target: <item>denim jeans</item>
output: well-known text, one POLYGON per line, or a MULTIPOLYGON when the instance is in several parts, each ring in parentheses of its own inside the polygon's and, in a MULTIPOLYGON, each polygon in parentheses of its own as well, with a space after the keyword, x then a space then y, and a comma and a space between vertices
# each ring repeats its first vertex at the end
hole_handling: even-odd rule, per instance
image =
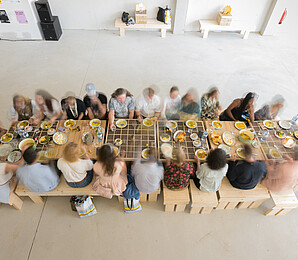
POLYGON ((92 181, 93 177, 93 170, 89 170, 91 171, 87 171, 87 174, 84 180, 84 181, 77 183, 70 183, 66 181, 66 182, 70 187, 75 188, 82 188, 89 185, 92 181))

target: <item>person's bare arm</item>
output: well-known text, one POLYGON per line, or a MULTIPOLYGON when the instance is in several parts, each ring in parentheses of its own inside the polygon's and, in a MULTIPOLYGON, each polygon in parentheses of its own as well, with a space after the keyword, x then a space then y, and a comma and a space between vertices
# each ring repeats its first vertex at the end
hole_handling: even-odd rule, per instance
POLYGON ((227 115, 233 120, 236 121, 236 120, 233 115, 231 111, 233 111, 231 110, 237 107, 239 107, 239 106, 241 102, 239 99, 235 99, 237 100, 234 100, 226 110, 227 115))
POLYGON ((81 120, 83 118, 84 114, 85 113, 81 112, 78 118, 78 120, 81 120))
POLYGON ((254 105, 251 105, 250 108, 250 113, 249 118, 251 122, 254 122, 254 105))
POLYGON ((6 164, 5 170, 5 174, 9 174, 7 173, 12 172, 15 174, 17 169, 18 169, 19 165, 13 164, 6 164))
POLYGON ((115 120, 114 115, 115 114, 114 110, 110 110, 108 116, 110 127, 110 128, 113 132, 113 128, 115 127, 114 122, 114 118, 115 120))
POLYGON ((134 110, 130 110, 129 113, 129 119, 133 119, 134 115, 134 110))
POLYGON ((165 162, 165 166, 168 167, 170 165, 171 159, 168 157, 167 157, 165 162))
POLYGON ((62 111, 60 110, 58 111, 57 111, 56 115, 51 118, 50 118, 49 122, 53 124, 53 122, 54 124, 56 120, 62 116, 62 111))
POLYGON ((63 110, 62 119, 62 120, 66 120, 67 118, 67 114, 65 110, 63 110))
POLYGON ((89 106, 87 109, 88 116, 90 120, 91 118, 91 120, 94 119, 94 115, 92 110, 89 106))
POLYGON ((142 117, 140 111, 136 111, 138 110, 134 111, 136 112, 136 116, 138 121, 141 122, 142 121, 142 117))
POLYGON ((197 170, 198 172, 198 170, 200 167, 200 161, 197 155, 195 155, 195 159, 197 166, 196 172, 197 170))

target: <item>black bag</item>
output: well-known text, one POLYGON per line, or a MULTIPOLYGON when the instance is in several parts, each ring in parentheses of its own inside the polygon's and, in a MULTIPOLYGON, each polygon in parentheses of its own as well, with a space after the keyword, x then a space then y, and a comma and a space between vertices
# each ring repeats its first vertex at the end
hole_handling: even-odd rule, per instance
POLYGON ((165 9, 161 7, 160 6, 157 14, 157 20, 163 22, 165 22, 165 9))
POLYGON ((129 18, 129 13, 125 12, 123 12, 122 15, 122 21, 123 23, 127 23, 129 18))

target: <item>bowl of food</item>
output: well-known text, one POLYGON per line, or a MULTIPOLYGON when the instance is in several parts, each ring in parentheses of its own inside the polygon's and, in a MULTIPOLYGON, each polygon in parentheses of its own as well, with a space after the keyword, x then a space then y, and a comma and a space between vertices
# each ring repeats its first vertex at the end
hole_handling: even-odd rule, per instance
POLYGON ((40 126, 42 128, 40 129, 47 130, 52 127, 53 124, 48 121, 43 121, 40 126))
POLYGON ((196 147, 200 147, 201 145, 201 141, 200 140, 197 140, 193 141, 193 146, 196 147))
POLYGON ((13 138, 13 134, 9 133, 5 133, 7 134, 2 135, 1 140, 1 142, 5 144, 6 143, 10 142, 13 138))
POLYGON ((166 124, 167 127, 171 129, 173 129, 177 128, 178 125, 176 121, 170 120, 172 121, 168 121, 166 124))
POLYGON ((221 144, 217 147, 220 149, 224 150, 227 155, 230 156, 231 154, 231 148, 228 146, 224 144, 221 144))
POLYGON ((234 146, 236 142, 235 137, 231 132, 227 131, 226 130, 223 134, 223 140, 226 145, 230 146, 234 146))
POLYGON ((143 121, 143 125, 147 127, 149 127, 153 126, 153 120, 150 118, 145 118, 143 121))
POLYGON ((114 142, 115 145, 118 146, 119 146, 123 143, 121 139, 120 138, 116 138, 114 142))
POLYGON ((161 145, 161 151, 164 157, 172 158, 173 149, 172 145, 168 144, 169 143, 165 143, 161 145))
POLYGON ((91 127, 99 127, 101 125, 101 121, 98 119, 92 119, 89 124, 91 127))
POLYGON ((46 161, 47 159, 46 152, 44 151, 40 151, 37 153, 38 157, 38 162, 40 162, 41 163, 46 161))
POLYGON ((92 133, 90 132, 84 132, 82 136, 82 140, 84 144, 89 145, 93 143, 94 139, 94 137, 92 133))
POLYGON ((51 148, 47 150, 45 154, 47 158, 52 159, 56 158, 58 154, 58 150, 55 148, 51 148))
POLYGON ((23 150, 33 146, 35 145, 35 141, 31 138, 27 138, 23 140, 19 143, 19 150, 23 151, 23 150))
POLYGON ((51 135, 55 134, 56 130, 53 128, 49 128, 47 132, 47 134, 51 136, 51 135))
POLYGON ((179 143, 184 141, 185 139, 186 133, 184 131, 180 130, 176 131, 173 138, 175 142, 179 143))
POLYGON ((242 143, 247 144, 251 143, 252 142, 254 138, 254 134, 251 131, 243 129, 243 130, 240 131, 238 138, 242 143))
POLYGON ((238 148, 236 151, 236 153, 238 156, 239 157, 242 159, 246 158, 245 157, 244 153, 244 149, 242 148, 238 148))
POLYGON ((46 144, 50 142, 50 137, 48 136, 42 136, 39 140, 39 144, 46 144))
POLYGON ((298 139, 298 131, 295 131, 294 134, 295 138, 298 139))
POLYGON ((219 145, 222 144, 222 137, 218 134, 217 134, 214 132, 213 131, 210 135, 210 138, 215 145, 219 145))
POLYGON ((56 132, 53 136, 53 140, 55 144, 60 145, 64 145, 67 141, 67 137, 65 133, 61 132, 56 132))
POLYGON ((274 132, 274 134, 277 138, 282 139, 284 139, 286 137, 286 133, 280 130, 278 130, 274 132))
POLYGON ((190 139, 194 141, 198 139, 198 134, 197 133, 193 133, 190 135, 190 139))
POLYGON ((7 162, 13 163, 17 162, 21 159, 22 155, 21 151, 12 151, 8 156, 7 160, 9 161, 7 162))
POLYGON ((125 128, 127 125, 127 121, 124 119, 120 119, 116 121, 115 125, 119 128, 125 128))
POLYGON ((69 128, 71 128, 75 126, 76 125, 76 121, 72 119, 68 119, 70 120, 66 120, 64 123, 64 127, 69 128))
POLYGON ((273 121, 269 120, 264 120, 263 123, 264 126, 269 129, 274 129, 275 127, 275 123, 273 121))
POLYGON ((146 160, 150 159, 149 158, 150 152, 150 148, 145 148, 144 150, 143 148, 142 154, 142 158, 146 160))
POLYGON ((17 125, 17 128, 23 130, 28 126, 29 126, 29 121, 27 120, 22 120, 24 121, 20 121, 17 125))
POLYGON ((187 119, 186 124, 187 127, 192 129, 197 127, 197 125, 196 121, 192 120, 188 120, 187 119))
POLYGON ((291 123, 290 125, 289 121, 282 120, 278 122, 279 126, 283 129, 288 130, 291 128, 291 123))
POLYGON ((213 121, 212 122, 212 126, 216 129, 218 130, 222 128, 223 126, 223 124, 219 121, 215 121, 217 120, 213 121))
POLYGON ((296 141, 293 137, 289 136, 286 137, 286 138, 282 140, 282 143, 285 148, 289 148, 290 149, 295 147, 296 145, 296 141))
POLYGON ((163 142, 169 142, 171 140, 171 136, 169 134, 165 133, 160 136, 160 140, 163 142))
POLYGON ((282 156, 279 150, 275 149, 271 149, 270 148, 269 153, 274 159, 282 159, 282 156))
POLYGON ((31 132, 33 129, 33 127, 29 125, 27 126, 23 129, 27 132, 31 132))
POLYGON ((205 160, 207 157, 207 151, 204 149, 199 149, 195 151, 195 155, 200 159, 198 160, 205 160))
POLYGON ((236 122, 235 123, 235 128, 239 130, 247 129, 246 128, 246 124, 244 122, 238 121, 236 122))

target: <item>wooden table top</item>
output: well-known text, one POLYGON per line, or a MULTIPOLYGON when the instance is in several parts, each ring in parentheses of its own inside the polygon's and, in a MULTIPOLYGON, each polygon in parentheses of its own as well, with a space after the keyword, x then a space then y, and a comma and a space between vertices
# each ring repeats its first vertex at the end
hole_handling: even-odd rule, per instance
MULTIPOLYGON (((226 131, 231 132, 235 137, 236 142, 234 146, 230 146, 231 150, 231 156, 235 154, 237 149, 242 147, 243 143, 239 141, 238 137, 239 135, 239 131, 235 126, 235 122, 233 121, 221 121, 222 125, 224 126, 220 129, 214 129, 212 126, 212 122, 211 120, 209 121, 205 121, 206 128, 208 129, 209 133, 208 138, 212 149, 218 148, 218 145, 216 145, 211 141, 210 136, 210 132, 213 131, 217 134, 222 135, 226 131)), ((252 147, 253 149, 254 158, 257 160, 265 160, 265 156, 261 148, 256 148, 252 147)), ((237 160, 238 159, 242 159, 238 157, 237 155, 237 160)))

